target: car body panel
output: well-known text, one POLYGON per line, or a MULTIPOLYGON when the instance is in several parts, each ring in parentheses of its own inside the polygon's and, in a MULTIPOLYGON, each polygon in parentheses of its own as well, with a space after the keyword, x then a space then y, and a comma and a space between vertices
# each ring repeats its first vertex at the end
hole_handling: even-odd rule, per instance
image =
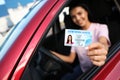
MULTIPOLYGON (((116 52, 115 51, 115 56, 110 59, 109 63, 106 63, 106 65, 102 67, 102 69, 97 73, 99 74, 96 74, 93 78, 93 80, 99 80, 103 79, 108 80, 119 80, 120 78, 120 69, 119 71, 120 67, 120 50, 116 52)), ((118 45, 118 47, 119 47, 119 46, 118 45)))
MULTIPOLYGON (((12 80, 16 80, 20 79, 21 75, 23 72, 26 65, 27 65, 28 61, 29 60, 31 56, 34 51, 34 50, 39 42, 40 40, 41 42, 40 38, 41 40, 43 36, 41 35, 45 34, 46 29, 48 29, 48 27, 50 24, 50 23, 53 19, 56 14, 60 8, 61 6, 62 8, 62 6, 65 2, 65 0, 59 0, 59 2, 56 1, 58 0, 54 1, 56 0, 50 0, 52 1, 48 1, 48 2, 44 8, 43 7, 44 11, 45 11, 49 10, 49 13, 39 26, 39 27, 34 34, 34 35, 31 40, 27 46, 27 47, 23 55, 23 56, 20 61, 13 75, 12 80), (49 8, 48 10, 48 5, 50 9, 50 7, 54 7, 50 10, 49 8), (55 3, 56 2, 58 3, 55 3)), ((42 19, 40 18, 42 17, 38 15, 41 14, 41 12, 37 12, 39 13, 35 16, 38 16, 34 18, 31 22, 31 23, 35 22, 35 20, 37 21, 36 22, 40 20, 37 20, 36 19, 37 18, 42 19)), ((43 13, 47 13, 48 12, 43 12, 43 13)), ((33 26, 37 26, 35 25, 33 24, 33 26)), ((44 14, 41 16, 45 15, 46 14, 44 14)), ((42 9, 41 11, 43 11, 42 9)), ((37 22, 39 23, 41 22, 37 22)), ((31 24, 30 25, 31 27, 31 24)))
MULTIPOLYGON (((44 6, 42 6, 42 8, 38 10, 34 17, 33 17, 23 30, 22 32, 17 38, 10 48, 7 52, 6 54, 0 62, 0 79, 5 80, 11 79, 14 80, 19 80, 21 77, 31 58, 33 54, 36 49, 36 48, 43 38, 43 35, 45 35, 47 30, 48 30, 53 20, 55 20, 55 16, 59 13, 63 6, 69 2, 71 0, 48 0, 44 6)), ((111 57, 108 63, 101 67, 101 69, 96 72, 92 76, 92 80, 101 80, 106 79, 104 80, 116 79, 120 79, 120 69, 119 71, 120 65, 120 60, 119 55, 120 57, 120 51, 115 52, 115 53, 114 57, 111 57)), ((120 47, 119 45, 118 47, 120 47)), ((114 50, 116 50, 115 48, 114 50)))
MULTIPOLYGON (((15 68, 17 65, 19 60, 24 52, 26 48, 29 43, 29 42, 31 39, 31 38, 35 32, 37 28, 38 28, 40 24, 44 19, 46 15, 53 6, 57 1, 58 0, 54 0, 50 1, 48 0, 48 3, 47 1, 46 6, 43 6, 42 9, 39 10, 35 16, 31 20, 26 27, 22 32, 19 37, 18 37, 14 43, 8 51, 4 58, 2 59, 0 63, 1 67, 1 71, 0 69, 1 72, 0 79, 6 80, 7 79, 10 77, 12 77, 12 75, 14 72, 15 68), (9 66, 8 64, 9 62, 9 66), (9 57, 10 56, 12 57, 9 57)), ((27 60, 26 58, 30 58, 30 55, 32 52, 31 49, 28 49, 27 55, 28 53, 29 55, 29 56, 26 57, 26 55, 25 58, 26 60, 23 61, 27 61, 27 60)), ((41 30, 40 34, 42 35, 44 31, 43 29, 47 28, 45 27, 42 29, 41 30)), ((32 45, 32 50, 34 49, 32 45)))

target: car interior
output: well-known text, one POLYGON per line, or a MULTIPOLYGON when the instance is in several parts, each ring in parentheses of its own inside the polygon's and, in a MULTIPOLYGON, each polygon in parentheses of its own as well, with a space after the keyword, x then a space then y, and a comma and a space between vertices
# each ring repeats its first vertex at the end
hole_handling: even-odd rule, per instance
MULTIPOLYGON (((78 29, 78 27, 74 28, 73 26, 77 26, 71 21, 70 16, 70 15, 65 12, 60 12, 59 16, 58 14, 55 19, 49 27, 47 31, 46 30, 46 34, 43 38, 43 39, 37 47, 33 56, 25 70, 23 75, 21 78, 21 80, 61 80, 61 77, 68 72, 72 72, 74 67, 79 64, 77 57, 76 58, 74 61, 74 63, 70 64, 63 61, 59 58, 51 53, 50 50, 55 51, 62 54, 67 55, 69 55, 71 47, 67 46, 64 46, 64 41, 65 29, 78 29), (64 21, 62 24, 60 21, 60 14, 65 15, 64 16, 64 21)), ((113 52, 110 51, 113 51, 115 46, 117 47, 120 46, 118 42, 119 42, 120 38, 119 34, 120 30, 120 1, 118 0, 81 0, 81 2, 86 3, 89 7, 93 16, 92 21, 106 24, 108 25, 110 41, 111 41, 111 46, 109 50, 110 54, 108 56, 109 58, 107 59, 110 59, 113 52)), ((93 76, 95 72, 97 72, 100 68, 93 66, 90 70, 79 77, 78 80, 83 79, 89 78, 93 76)), ((74 2, 77 2, 77 0, 71 0, 71 2, 63 8, 68 7, 74 2)), ((116 53, 115 51, 114 54, 116 53)))

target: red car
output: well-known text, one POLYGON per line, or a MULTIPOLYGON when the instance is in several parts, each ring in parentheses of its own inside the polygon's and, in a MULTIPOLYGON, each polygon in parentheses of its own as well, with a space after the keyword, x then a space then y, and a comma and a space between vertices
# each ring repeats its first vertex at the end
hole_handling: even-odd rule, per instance
POLYGON ((108 80, 119 80, 120 78, 120 38, 119 34, 120 30, 120 0, 69 0, 39 0, 41 1, 37 1, 35 5, 31 8, 29 12, 15 27, 11 28, 6 38, 2 44, 0 46, 0 80, 60 80, 61 77, 68 72, 72 72, 73 68, 76 64, 79 64, 76 59, 74 63, 70 64, 66 63, 54 55, 52 55, 49 51, 49 49, 64 53, 67 55, 66 53, 69 53, 70 47, 66 47, 63 45, 64 37, 64 30, 67 28, 72 28, 69 18, 69 13, 67 13, 67 9, 68 9, 70 4, 74 2, 83 2, 89 5, 90 8, 94 16, 94 20, 101 23, 106 23, 108 26, 110 39, 112 44, 109 50, 108 56, 105 65, 101 67, 94 66, 87 72, 78 77, 78 80, 108 80), (63 15, 66 11, 67 15, 63 15), (68 20, 69 24, 66 22, 68 20), (61 20, 64 19, 66 20, 61 20))

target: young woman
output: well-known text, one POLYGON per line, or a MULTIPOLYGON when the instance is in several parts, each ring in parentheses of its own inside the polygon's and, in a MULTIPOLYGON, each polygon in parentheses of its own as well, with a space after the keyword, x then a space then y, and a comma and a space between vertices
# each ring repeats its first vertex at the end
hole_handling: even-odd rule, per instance
POLYGON ((68 35, 67 42, 65 43, 69 44, 73 44, 72 39, 72 35, 68 35))
MULTIPOLYGON (((80 70, 81 68, 82 72, 84 72, 91 68, 93 65, 100 66, 104 65, 106 58, 107 52, 108 54, 108 49, 110 45, 110 41, 108 35, 108 30, 107 25, 98 23, 91 22, 89 18, 89 11, 88 7, 84 4, 77 4, 70 6, 69 12, 73 22, 78 26, 81 28, 79 29, 91 31, 93 34, 92 40, 92 44, 90 44, 87 48, 87 49, 83 47, 77 46, 78 47, 72 46, 71 51, 69 55, 70 56, 65 56, 53 51, 50 51, 54 54, 59 57, 66 62, 72 63, 74 60, 76 56, 76 54, 77 54, 80 64, 80 70)), ((69 80, 73 80, 73 79, 75 80, 76 77, 80 76, 81 72, 77 70, 78 67, 74 70, 77 71, 72 74, 69 74, 67 75, 69 80), (74 74, 75 73, 75 76, 74 74), (70 77, 71 76, 73 77, 70 77)), ((62 78, 65 79, 66 77, 62 78)))

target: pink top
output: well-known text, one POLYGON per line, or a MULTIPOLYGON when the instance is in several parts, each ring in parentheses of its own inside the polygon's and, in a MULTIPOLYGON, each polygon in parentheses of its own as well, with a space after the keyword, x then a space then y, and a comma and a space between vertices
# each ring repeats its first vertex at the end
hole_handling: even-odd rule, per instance
MULTIPOLYGON (((91 68, 93 65, 88 56, 87 55, 87 51, 84 47, 76 46, 78 47, 72 46, 71 51, 72 52, 76 52, 77 56, 78 56, 81 68, 83 72, 84 72, 91 68)), ((96 23, 92 23, 89 28, 88 31, 91 31, 93 35, 92 38, 92 43, 95 42, 97 42, 100 36, 105 36, 107 39, 110 46, 110 44, 109 35, 107 34, 109 34, 108 31, 107 25, 103 24, 96 23)))

